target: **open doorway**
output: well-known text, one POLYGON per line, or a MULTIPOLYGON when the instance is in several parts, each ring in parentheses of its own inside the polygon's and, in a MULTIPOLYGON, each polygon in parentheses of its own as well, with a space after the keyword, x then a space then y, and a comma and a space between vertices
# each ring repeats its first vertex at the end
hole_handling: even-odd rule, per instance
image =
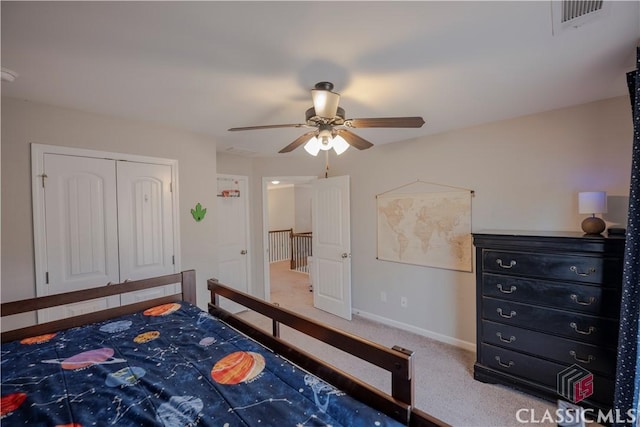
POLYGON ((263 205, 264 247, 269 249, 265 251, 264 268, 265 300, 279 304, 294 311, 303 311, 313 306, 313 297, 307 261, 311 246, 312 210, 312 182, 317 178, 312 176, 280 176, 263 178, 263 205))

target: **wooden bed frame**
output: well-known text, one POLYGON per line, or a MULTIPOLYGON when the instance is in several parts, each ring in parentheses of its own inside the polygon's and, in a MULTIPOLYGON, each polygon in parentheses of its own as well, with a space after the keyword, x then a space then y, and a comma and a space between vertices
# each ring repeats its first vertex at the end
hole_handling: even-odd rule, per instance
MULTIPOLYGON (((413 375, 412 352, 399 347, 387 348, 356 336, 320 323, 223 285, 211 278, 207 283, 211 296, 208 312, 287 359, 372 407, 410 426, 446 426, 447 424, 413 407, 413 375), (392 377, 392 391, 389 395, 289 344, 280 338, 279 327, 281 323, 389 371, 392 377), (267 333, 223 309, 219 305, 220 295, 272 319, 272 334, 267 333)), ((141 311, 154 306, 173 302, 186 301, 196 305, 196 291, 195 270, 189 270, 181 273, 43 297, 4 303, 0 305, 0 313, 2 317, 93 299, 177 283, 182 285, 181 293, 31 326, 1 333, 1 342, 6 342, 75 327, 141 311)))

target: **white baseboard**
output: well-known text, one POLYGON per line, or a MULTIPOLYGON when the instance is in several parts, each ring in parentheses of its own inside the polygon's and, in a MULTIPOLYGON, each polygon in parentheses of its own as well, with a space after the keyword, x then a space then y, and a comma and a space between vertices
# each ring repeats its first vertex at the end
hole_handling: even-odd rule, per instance
POLYGON ((366 319, 370 320, 410 332, 429 338, 448 344, 476 353, 476 344, 448 336, 401 322, 386 318, 381 316, 356 309, 353 309, 353 314, 360 316, 366 319))

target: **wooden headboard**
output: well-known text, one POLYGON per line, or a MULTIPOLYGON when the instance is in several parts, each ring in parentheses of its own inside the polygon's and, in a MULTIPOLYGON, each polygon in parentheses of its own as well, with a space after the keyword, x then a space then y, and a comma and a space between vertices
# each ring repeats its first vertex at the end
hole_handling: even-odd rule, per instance
POLYGON ((53 295, 4 303, 0 304, 0 313, 2 317, 78 302, 178 283, 182 285, 182 293, 147 300, 140 302, 76 316, 4 332, 1 335, 1 342, 6 342, 27 337, 49 333, 86 324, 105 320, 122 315, 131 314, 157 305, 180 301, 186 301, 196 305, 196 277, 195 270, 188 270, 180 273, 88 289, 53 295))

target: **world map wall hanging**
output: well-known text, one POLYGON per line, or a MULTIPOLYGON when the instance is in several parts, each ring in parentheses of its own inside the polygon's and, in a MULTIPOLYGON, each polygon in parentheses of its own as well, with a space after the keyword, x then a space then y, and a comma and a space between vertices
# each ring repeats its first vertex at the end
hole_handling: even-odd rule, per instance
POLYGON ((377 196, 377 259, 382 260, 461 271, 472 272, 471 204, 472 191, 467 190, 408 193, 386 192, 377 196))

